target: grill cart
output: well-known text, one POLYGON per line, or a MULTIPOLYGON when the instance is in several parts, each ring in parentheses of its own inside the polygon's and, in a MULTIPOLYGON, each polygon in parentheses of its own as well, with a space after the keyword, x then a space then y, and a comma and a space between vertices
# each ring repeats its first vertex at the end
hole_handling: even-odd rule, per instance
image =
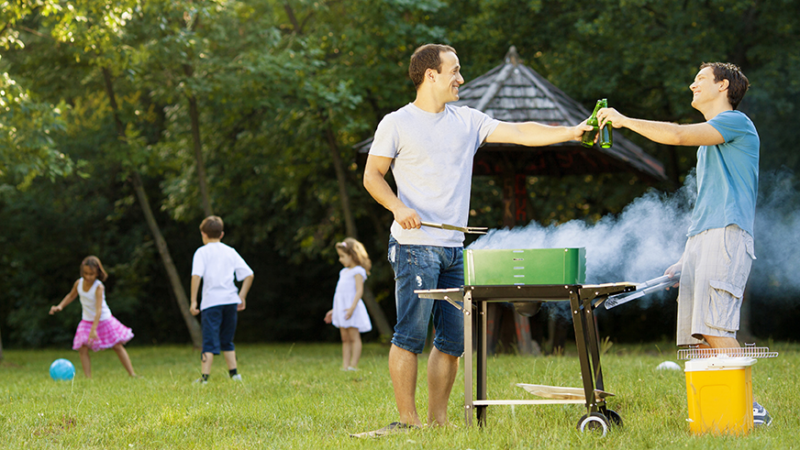
POLYGON ((607 408, 606 397, 612 394, 605 393, 599 350, 599 336, 593 313, 594 309, 610 296, 635 290, 635 284, 621 283, 585 285, 585 248, 567 248, 562 249, 488 250, 464 250, 465 284, 462 288, 415 291, 420 297, 447 301, 464 313, 464 330, 465 418, 468 426, 472 426, 473 410, 477 411, 478 422, 481 427, 486 424, 487 407, 495 405, 584 404, 587 413, 578 420, 578 430, 599 429, 605 434, 610 424, 622 425, 622 419, 617 413, 607 408), (566 388, 532 385, 519 385, 534 394, 551 398, 546 400, 504 400, 487 398, 487 305, 492 302, 511 302, 519 310, 535 310, 540 302, 569 301, 574 328, 583 384, 583 388, 566 388), (476 341, 473 343, 473 323, 477 326, 476 341), (476 377, 476 391, 473 396, 473 372, 476 377), (476 355, 473 363, 473 350, 476 355))

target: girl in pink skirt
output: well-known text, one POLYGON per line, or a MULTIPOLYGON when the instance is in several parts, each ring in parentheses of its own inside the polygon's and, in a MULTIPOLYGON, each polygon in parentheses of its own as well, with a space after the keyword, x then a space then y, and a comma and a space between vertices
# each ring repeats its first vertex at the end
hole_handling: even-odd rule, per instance
POLYGON ((87 378, 91 378, 91 367, 89 353, 90 348, 94 351, 113 348, 130 376, 136 377, 132 364, 124 346, 134 336, 130 328, 125 326, 112 316, 111 312, 106 302, 103 282, 108 277, 98 257, 88 256, 81 263, 80 270, 82 277, 75 282, 71 290, 58 305, 50 307, 50 315, 60 311, 79 296, 83 311, 82 320, 78 326, 73 343, 73 349, 79 351, 81 361, 84 373, 87 378))

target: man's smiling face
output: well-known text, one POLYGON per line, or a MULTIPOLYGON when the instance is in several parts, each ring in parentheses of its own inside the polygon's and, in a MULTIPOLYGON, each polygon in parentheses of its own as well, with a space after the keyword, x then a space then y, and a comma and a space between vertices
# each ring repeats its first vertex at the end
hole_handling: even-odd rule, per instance
POLYGON ((440 56, 442 63, 440 73, 433 72, 434 81, 436 90, 439 97, 444 103, 459 100, 459 86, 465 82, 460 72, 460 66, 458 58, 453 52, 442 52, 440 56))
POLYGON ((703 106, 716 100, 721 95, 727 97, 727 93, 724 87, 725 81, 714 82, 715 76, 711 67, 706 67, 698 72, 693 83, 688 87, 693 93, 692 106, 696 109, 702 111, 703 106))

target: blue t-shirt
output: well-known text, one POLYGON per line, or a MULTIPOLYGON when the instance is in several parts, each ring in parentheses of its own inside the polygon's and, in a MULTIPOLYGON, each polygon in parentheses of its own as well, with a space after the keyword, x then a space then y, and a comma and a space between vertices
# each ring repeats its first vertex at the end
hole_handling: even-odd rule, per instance
POLYGON ((687 236, 692 236, 709 229, 725 227, 734 223, 753 237, 753 230, 758 183, 759 152, 760 142, 756 129, 751 120, 744 114, 738 111, 724 111, 708 121, 722 136, 725 140, 724 144, 699 147, 697 155, 697 184, 698 194, 687 236))

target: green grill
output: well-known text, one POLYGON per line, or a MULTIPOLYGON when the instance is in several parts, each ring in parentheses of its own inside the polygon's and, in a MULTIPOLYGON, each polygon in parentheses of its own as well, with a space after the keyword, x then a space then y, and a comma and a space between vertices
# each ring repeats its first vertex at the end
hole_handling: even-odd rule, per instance
POLYGON ((515 285, 519 286, 530 285, 559 285, 566 284, 573 285, 585 283, 586 263, 585 248, 553 248, 549 249, 478 250, 464 250, 464 258, 465 286, 515 285))
POLYGON ((421 290, 414 291, 422 298, 447 301, 464 314, 464 360, 465 418, 468 425, 472 425, 473 411, 477 412, 479 425, 486 424, 486 407, 493 405, 550 404, 584 404, 587 413, 577 421, 579 430, 601 427, 607 431, 609 424, 622 425, 620 415, 606 407, 603 377, 600 361, 600 348, 599 331, 592 311, 610 296, 635 291, 636 285, 628 283, 585 284, 586 262, 584 248, 558 248, 553 249, 483 250, 464 250, 464 266, 465 284, 460 288, 421 290), (494 302, 511 302, 520 314, 534 314, 541 302, 568 301, 574 329, 583 388, 561 388, 544 386, 554 392, 561 389, 561 395, 544 400, 489 400, 487 385, 487 354, 488 304, 494 302), (582 398, 562 397, 567 392, 583 392, 582 398), (473 399, 473 372, 475 376, 475 395, 473 399), (475 366, 473 366, 473 351, 475 351, 475 366))

